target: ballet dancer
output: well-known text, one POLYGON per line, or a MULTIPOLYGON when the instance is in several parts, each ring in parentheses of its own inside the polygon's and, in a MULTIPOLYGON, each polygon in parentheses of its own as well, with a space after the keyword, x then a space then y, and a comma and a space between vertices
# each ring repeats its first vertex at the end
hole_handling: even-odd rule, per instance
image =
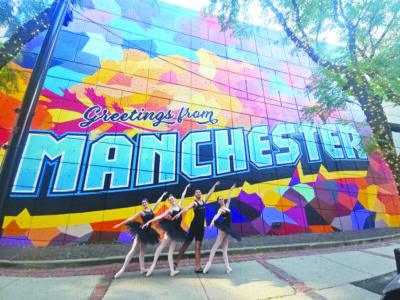
POLYGON ((217 181, 210 190, 206 196, 202 200, 201 197, 202 195, 200 190, 196 190, 194 194, 195 200, 182 210, 175 218, 178 218, 192 208, 194 212, 194 217, 191 223, 187 238, 184 244, 183 244, 175 261, 174 266, 176 268, 183 255, 191 243, 195 238, 195 273, 202 273, 203 271, 201 264, 201 249, 202 243, 204 236, 205 231, 204 227, 205 223, 205 205, 214 191, 216 187, 221 182, 217 181))
POLYGON ((123 265, 121 269, 116 273, 114 277, 115 279, 121 276, 134 254, 138 248, 140 249, 139 256, 140 274, 143 274, 147 272, 144 265, 144 255, 147 244, 155 245, 159 242, 160 236, 157 231, 150 226, 144 229, 141 228, 141 223, 135 220, 141 217, 143 224, 150 220, 154 218, 154 211, 160 203, 162 199, 168 192, 164 192, 152 208, 149 208, 149 204, 147 199, 142 199, 142 204, 143 210, 140 211, 132 217, 127 219, 119 224, 116 225, 112 228, 117 228, 123 225, 125 225, 129 228, 129 232, 134 236, 135 236, 131 250, 128 253, 126 257, 123 265))
POLYGON ((185 188, 182 194, 181 199, 177 206, 175 202, 175 198, 171 195, 168 200, 171 205, 171 207, 162 214, 157 217, 152 219, 141 227, 146 228, 151 222, 162 219, 159 223, 159 225, 164 232, 164 237, 157 249, 156 249, 153 262, 150 268, 146 274, 147 277, 151 275, 154 270, 160 254, 165 246, 169 245, 168 257, 168 261, 170 269, 170 276, 174 276, 180 272, 174 269, 173 260, 173 253, 177 242, 180 241, 182 242, 186 240, 186 234, 185 230, 181 227, 182 215, 178 218, 173 218, 181 211, 181 207, 186 194, 188 188, 190 185, 189 183, 185 188), (171 217, 170 219, 166 219, 167 215, 171 217))
POLYGON ((217 200, 221 207, 218 212, 214 217, 211 222, 210 227, 211 228, 215 225, 218 229, 218 233, 217 238, 210 252, 209 260, 206 265, 203 272, 204 274, 207 273, 210 268, 216 252, 217 248, 222 244, 222 248, 224 261, 226 266, 226 273, 229 274, 232 270, 229 264, 228 256, 227 252, 229 241, 229 235, 241 242, 241 237, 234 231, 230 228, 231 222, 231 212, 229 208, 231 199, 232 191, 236 187, 235 183, 230 189, 227 202, 225 203, 223 197, 219 196, 217 200), (220 215, 223 219, 223 222, 216 221, 220 215))

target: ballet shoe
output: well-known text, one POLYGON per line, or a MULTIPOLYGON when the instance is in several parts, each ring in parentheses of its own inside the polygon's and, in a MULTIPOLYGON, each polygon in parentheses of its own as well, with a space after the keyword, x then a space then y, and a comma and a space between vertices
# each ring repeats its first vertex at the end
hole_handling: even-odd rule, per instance
POLYGON ((146 274, 149 270, 148 269, 144 269, 140 271, 140 275, 146 274))
POLYGON ((120 277, 122 275, 123 271, 124 270, 121 270, 114 275, 114 279, 116 279, 120 277))
POLYGON ((176 270, 174 270, 170 272, 170 276, 172 277, 178 274, 180 271, 176 270))
POLYGON ((228 274, 230 274, 232 272, 232 268, 231 267, 227 267, 226 272, 228 274))
POLYGON ((211 266, 211 262, 207 262, 207 263, 203 271, 204 274, 208 273, 208 269, 209 270, 211 266))
POLYGON ((152 272, 153 274, 154 268, 151 267, 148 271, 147 270, 146 277, 147 277, 151 276, 152 272))

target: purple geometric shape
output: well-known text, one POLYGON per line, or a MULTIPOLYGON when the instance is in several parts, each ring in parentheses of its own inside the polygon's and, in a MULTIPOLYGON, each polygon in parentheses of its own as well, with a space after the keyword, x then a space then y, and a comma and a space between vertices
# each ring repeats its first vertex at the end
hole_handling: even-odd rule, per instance
POLYGON ((11 247, 9 246, 18 247, 32 247, 33 245, 33 244, 29 239, 28 237, 24 235, 17 238, 15 237, 8 237, 4 235, 3 236, 0 240, 0 246, 6 246, 11 247))
POLYGON ((245 193, 247 192, 241 191, 238 197, 236 198, 238 199, 242 202, 251 206, 259 210, 260 206, 264 206, 264 204, 261 198, 256 193, 250 194, 245 193))
POLYGON ((357 201, 353 208, 353 211, 366 211, 363 205, 358 201, 357 201))
POLYGON ((292 207, 284 212, 284 216, 285 222, 288 222, 289 218, 295 222, 294 224, 297 224, 303 227, 308 227, 307 219, 306 216, 305 211, 303 207, 292 207))
POLYGON ((350 215, 352 211, 346 207, 339 203, 336 204, 336 209, 333 210, 334 216, 337 217, 348 216, 350 215))
POLYGON ((130 234, 128 232, 122 231, 119 236, 118 238, 118 242, 132 242, 132 238, 130 234))
POLYGON ((354 183, 345 184, 337 182, 337 191, 348 195, 350 196, 355 193, 358 193, 359 189, 358 185, 354 183))
POLYGON ((77 237, 70 235, 62 233, 61 233, 54 237, 49 244, 50 246, 55 245, 59 245, 60 243, 64 245, 72 242, 76 240, 77 238, 77 237))
POLYGON ((294 175, 293 176, 289 184, 289 186, 293 186, 301 183, 300 178, 298 176, 294 175))
POLYGON ((242 224, 238 223, 234 223, 236 224, 231 224, 231 228, 235 231, 242 237, 248 236, 257 235, 259 234, 258 230, 250 223, 244 223, 242 224))
POLYGON ((333 199, 336 203, 338 200, 338 195, 337 186, 337 182, 335 181, 323 181, 322 183, 325 188, 329 193, 332 200, 333 199))
POLYGON ((218 229, 217 227, 213 227, 211 230, 208 225, 206 228, 205 226, 205 233, 204 238, 215 238, 217 237, 218 229))
POLYGON ((262 218, 263 217, 260 217, 256 219, 251 222, 251 223, 254 227, 254 228, 258 230, 259 234, 264 235, 265 233, 264 227, 267 225, 262 218))
POLYGON ((302 195, 295 190, 291 188, 289 189, 281 196, 295 203, 299 206, 304 207, 308 203, 302 195))
POLYGON ((324 202, 330 205, 334 205, 337 201, 335 201, 332 197, 331 193, 327 190, 325 189, 321 189, 317 188, 316 192, 317 198, 320 200, 318 201, 324 202))

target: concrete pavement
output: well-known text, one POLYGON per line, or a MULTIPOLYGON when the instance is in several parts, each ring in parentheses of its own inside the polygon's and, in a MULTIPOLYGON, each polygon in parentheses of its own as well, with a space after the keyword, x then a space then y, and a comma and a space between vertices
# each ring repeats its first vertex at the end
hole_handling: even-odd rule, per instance
POLYGON ((395 271, 395 263, 393 249, 400 247, 400 240, 395 240, 352 246, 333 248, 254 254, 230 255, 232 273, 225 275, 225 267, 221 256, 217 256, 208 274, 194 274, 193 260, 184 260, 179 267, 180 273, 175 277, 170 277, 166 261, 160 262, 151 277, 147 278, 138 272, 137 257, 125 272, 118 280, 111 279, 121 264, 79 268, 66 268, 39 270, 0 269, 0 299, 161 299, 307 299, 380 299, 380 295, 375 291, 381 291, 386 283, 379 282, 380 286, 371 289, 375 279, 364 288, 359 283, 395 271))

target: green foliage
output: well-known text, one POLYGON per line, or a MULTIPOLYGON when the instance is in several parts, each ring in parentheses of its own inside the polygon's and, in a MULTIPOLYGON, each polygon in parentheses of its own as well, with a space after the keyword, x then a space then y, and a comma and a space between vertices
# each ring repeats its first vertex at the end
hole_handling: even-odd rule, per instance
POLYGON ((0 93, 12 94, 19 91, 20 89, 18 82, 18 78, 25 78, 25 73, 19 70, 13 68, 8 65, 7 65, 0 69, 0 93))
MULTIPOLYGON (((367 124, 363 124, 364 120, 354 120, 357 126, 368 125, 373 134, 363 138, 362 143, 366 153, 371 153, 379 148, 390 168, 395 179, 400 195, 400 156, 396 154, 390 126, 382 105, 382 101, 390 101, 400 106, 400 0, 392 0, 258 0, 263 16, 273 16, 265 21, 279 24, 285 33, 288 40, 292 42, 296 49, 305 53, 319 67, 315 73, 311 83, 308 87, 308 92, 316 101, 312 101, 312 106, 304 108, 302 119, 309 120, 321 119, 324 123, 338 110, 346 110, 348 103, 359 105, 365 113, 367 124), (335 37, 333 45, 328 37, 335 37)), ((251 1, 241 0, 211 0, 207 13, 216 13, 224 29, 235 27, 241 14, 246 14, 251 1), (245 10, 240 9, 243 3, 245 10)))
POLYGON ((54 1, 44 0, 24 0, 16 1, 4 0, 0 0, 0 26, 10 27, 11 31, 21 25, 28 20, 36 16, 39 12, 43 10, 50 5, 54 1))
MULTIPOLYGON (((7 0, 0 0, 0 27, 6 28, 10 41, 0 45, 0 92, 13 93, 19 90, 18 82, 17 80, 18 76, 23 76, 23 73, 10 67, 8 63, 9 61, 18 57, 18 53, 25 43, 44 30, 48 26, 43 26, 43 24, 48 24, 48 22, 44 23, 43 18, 45 10, 49 11, 49 7, 55 2, 52 0, 17 0, 13 1, 7 0), (23 33, 19 32, 18 30, 25 27, 30 29, 29 33, 31 33, 29 37, 23 36, 23 33), (35 29, 31 26, 27 26, 28 22, 33 20, 32 24, 36 24, 35 29)), ((80 7, 83 0, 72 0, 70 4, 80 7)))

